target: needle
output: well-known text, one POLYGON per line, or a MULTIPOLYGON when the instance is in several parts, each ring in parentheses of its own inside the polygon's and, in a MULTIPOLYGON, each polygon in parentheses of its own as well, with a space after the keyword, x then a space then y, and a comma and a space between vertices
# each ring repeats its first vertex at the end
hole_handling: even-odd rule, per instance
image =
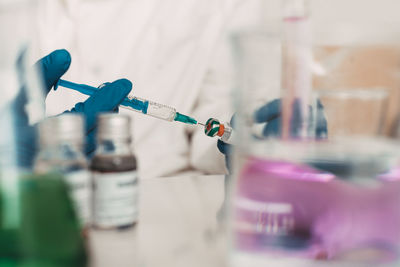
POLYGON ((205 126, 205 124, 198 122, 196 123, 200 125, 202 126, 205 126))

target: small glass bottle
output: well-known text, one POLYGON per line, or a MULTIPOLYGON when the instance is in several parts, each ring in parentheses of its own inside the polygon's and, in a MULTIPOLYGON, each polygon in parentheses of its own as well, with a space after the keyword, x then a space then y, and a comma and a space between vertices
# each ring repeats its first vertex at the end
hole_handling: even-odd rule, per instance
POLYGON ((209 118, 211 119, 208 119, 204 127, 204 131, 207 136, 212 137, 219 136, 221 141, 222 141, 229 144, 234 144, 235 142, 235 133, 230 123, 226 122, 222 123, 218 120, 214 118, 209 118))
POLYGON ((94 227, 100 229, 124 229, 135 225, 138 218, 138 184, 137 165, 136 158, 131 149, 131 124, 130 117, 124 115, 112 114, 101 114, 98 119, 97 146, 91 165, 94 185, 93 206, 93 211, 94 227))
POLYGON ((91 222, 91 177, 83 150, 84 138, 84 124, 82 116, 75 114, 64 114, 59 116, 48 118, 39 124, 39 140, 40 148, 39 153, 36 159, 34 168, 36 173, 41 174, 54 172, 62 174, 66 184, 76 212, 80 224, 82 228, 88 227, 91 222))

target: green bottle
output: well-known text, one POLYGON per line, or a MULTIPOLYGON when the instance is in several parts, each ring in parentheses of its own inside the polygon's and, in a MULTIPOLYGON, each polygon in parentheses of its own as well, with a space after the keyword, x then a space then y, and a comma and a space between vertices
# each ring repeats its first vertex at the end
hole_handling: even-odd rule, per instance
POLYGON ((34 267, 59 266, 63 267, 70 266, 87 266, 87 258, 84 240, 81 235, 79 223, 76 217, 72 203, 67 191, 67 187, 63 180, 61 175, 56 173, 42 175, 27 175, 13 179, 18 181, 18 190, 12 194, 4 190, 9 188, 2 187, 0 191, 0 220, 2 224, 0 226, 0 266, 24 266, 34 267), (11 213, 7 213, 8 205, 16 206, 16 202, 19 209, 11 213), (15 223, 11 225, 6 221, 15 223))
POLYGON ((80 226, 67 190, 67 186, 64 182, 61 175, 56 173, 43 175, 33 175, 23 178, 20 185, 21 221, 21 225, 19 230, 20 242, 20 248, 23 266, 87 266, 87 261, 84 240, 81 235, 80 226))

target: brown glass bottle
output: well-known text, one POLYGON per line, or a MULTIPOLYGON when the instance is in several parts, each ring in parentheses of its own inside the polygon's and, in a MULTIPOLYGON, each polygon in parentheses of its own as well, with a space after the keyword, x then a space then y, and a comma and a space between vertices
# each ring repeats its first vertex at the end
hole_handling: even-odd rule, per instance
POLYGON ((118 172, 135 171, 137 167, 137 163, 136 158, 133 154, 131 155, 95 155, 95 156, 92 160, 91 165, 91 169, 94 171, 107 173, 108 172, 118 172))
POLYGON ((137 165, 136 157, 132 152, 131 146, 130 125, 130 118, 126 116, 114 114, 104 114, 99 116, 99 126, 97 138, 97 148, 90 167, 92 172, 94 189, 93 192, 93 224, 95 228, 102 229, 125 229, 136 225, 138 214, 138 188, 137 165))

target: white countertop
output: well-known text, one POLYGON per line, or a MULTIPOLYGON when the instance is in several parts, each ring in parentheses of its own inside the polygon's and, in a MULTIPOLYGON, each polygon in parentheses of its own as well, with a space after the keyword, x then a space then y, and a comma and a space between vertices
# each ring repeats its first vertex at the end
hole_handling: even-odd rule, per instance
POLYGON ((130 266, 149 266, 153 267, 160 266, 166 267, 171 266, 194 267, 198 266, 217 267, 226 266, 226 238, 223 230, 217 219, 217 214, 222 205, 224 198, 224 176, 194 176, 146 179, 141 181, 140 188, 140 212, 138 225, 131 229, 123 231, 91 230, 89 241, 91 252, 91 262, 93 267, 130 266))
MULTIPOLYGON (((192 176, 147 179, 141 181, 140 190, 140 212, 138 225, 128 230, 120 231, 98 230, 91 230, 89 237, 89 244, 91 256, 91 267, 123 267, 127 266, 154 267, 224 267, 228 266, 226 228, 217 220, 217 215, 221 208, 225 197, 224 186, 224 176, 192 176)), ((256 267, 267 266, 285 267, 292 266, 301 267, 322 266, 326 267, 347 266, 366 266, 352 263, 348 265, 337 262, 309 261, 295 258, 280 258, 250 255, 236 253, 231 262, 231 267, 256 267)))

